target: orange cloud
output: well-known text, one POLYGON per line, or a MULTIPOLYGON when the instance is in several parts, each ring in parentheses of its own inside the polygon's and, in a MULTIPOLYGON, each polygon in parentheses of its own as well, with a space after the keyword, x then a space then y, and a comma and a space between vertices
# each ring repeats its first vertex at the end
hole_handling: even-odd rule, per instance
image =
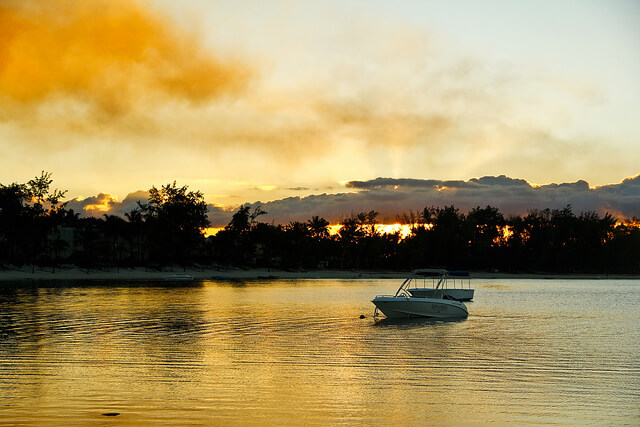
POLYGON ((188 33, 171 24, 166 18, 143 7, 141 3, 132 0, 50 1, 24 0, 9 0, 0 5, 0 107, 7 115, 7 101, 14 106, 37 106, 52 101, 71 100, 74 108, 112 117, 125 114, 137 106, 167 99, 197 103, 241 90, 248 82, 250 71, 246 65, 216 58, 201 45, 194 34, 188 33))
POLYGON ((117 199, 117 198, 107 193, 100 193, 99 195, 85 199, 77 198, 69 202, 72 208, 81 208, 77 210, 82 213, 83 209, 89 216, 98 216, 104 213, 108 213, 120 204, 117 199))

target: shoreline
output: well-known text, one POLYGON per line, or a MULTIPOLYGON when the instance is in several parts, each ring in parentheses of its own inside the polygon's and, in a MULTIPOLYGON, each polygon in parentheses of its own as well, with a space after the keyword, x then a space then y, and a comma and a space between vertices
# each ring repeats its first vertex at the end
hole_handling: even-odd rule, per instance
MULTIPOLYGON (((52 268, 36 268, 33 272, 30 267, 0 270, 0 282, 14 282, 64 280, 72 280, 141 281, 164 281, 166 276, 184 274, 193 276, 195 280, 259 280, 292 279, 300 280, 311 279, 345 279, 349 280, 366 279, 372 280, 379 279, 405 279, 411 273, 408 271, 345 270, 322 270, 294 271, 259 269, 221 268, 199 269, 186 269, 179 268, 163 271, 148 271, 143 268, 114 268, 89 271, 75 267, 57 267, 54 273, 52 268)), ((471 271, 472 279, 575 279, 640 279, 640 275, 632 274, 592 274, 518 273, 490 272, 475 272, 471 271)))

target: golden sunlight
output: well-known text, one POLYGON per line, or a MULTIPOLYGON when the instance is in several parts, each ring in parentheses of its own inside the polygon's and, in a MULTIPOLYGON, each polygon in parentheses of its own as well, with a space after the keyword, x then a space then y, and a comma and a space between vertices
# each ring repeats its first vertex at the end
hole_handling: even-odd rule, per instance
MULTIPOLYGON (((409 224, 404 224, 397 223, 393 224, 376 224, 375 227, 376 231, 381 234, 392 234, 399 233, 402 240, 410 236, 414 227, 418 226, 422 226, 430 229, 430 225, 418 224, 413 225, 409 224)), ((204 237, 214 236, 226 227, 209 227, 204 230, 204 237)), ((339 224, 328 225, 329 234, 332 236, 337 235, 342 227, 343 226, 339 224)))
POLYGON ((209 227, 204 229, 204 237, 215 236, 218 232, 222 231, 225 227, 209 227))
MULTIPOLYGON (((404 224, 396 223, 394 224, 376 224, 375 227, 376 231, 381 234, 392 234, 399 233, 401 239, 404 239, 411 235, 413 228, 417 226, 425 226, 429 229, 429 225, 409 224, 404 224)), ((338 234, 343 225, 337 224, 328 226, 330 235, 334 235, 338 234)))
POLYGON ((250 73, 245 65, 219 59, 207 52, 194 34, 177 27, 164 16, 144 8, 141 3, 131 0, 99 0, 88 2, 44 2, 30 1, 12 2, 0 6, 0 49, 0 95, 21 105, 46 103, 63 98, 72 98, 108 117, 124 115, 143 100, 157 102, 159 97, 197 103, 226 93, 239 91, 246 86, 250 73))
POLYGON ((640 219, 637 219, 633 218, 635 219, 629 219, 622 221, 620 221, 616 222, 615 227, 617 227, 640 228, 640 219))
POLYGON ((84 208, 86 211, 99 212, 107 212, 111 209, 109 204, 91 204, 89 205, 85 205, 84 208))
POLYGON ((500 235, 493 240, 494 245, 495 244, 500 244, 505 242, 511 238, 511 236, 515 233, 511 230, 510 226, 507 225, 503 227, 499 227, 501 235, 500 235))
POLYGON ((110 213, 113 208, 114 203, 119 203, 116 197, 106 193, 101 193, 97 196, 88 199, 76 198, 73 200, 81 202, 81 201, 86 200, 87 204, 83 206, 83 210, 89 213, 90 216, 94 216, 94 214, 106 213, 110 213))

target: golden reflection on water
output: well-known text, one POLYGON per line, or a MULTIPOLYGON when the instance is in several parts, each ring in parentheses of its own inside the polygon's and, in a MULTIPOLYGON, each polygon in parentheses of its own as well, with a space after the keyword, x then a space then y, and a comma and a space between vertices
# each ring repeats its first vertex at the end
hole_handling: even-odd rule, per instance
POLYGON ((561 423, 639 422, 638 399, 640 392, 640 334, 636 326, 640 311, 640 287, 637 282, 595 281, 586 283, 524 280, 517 283, 493 281, 476 283, 476 301, 468 304, 470 317, 465 321, 450 322, 373 320, 371 298, 398 285, 393 281, 324 281, 208 282, 176 287, 156 284, 100 285, 82 283, 53 286, 2 288, 0 294, 0 424, 84 424, 105 421, 104 413, 120 413, 108 422, 140 425, 173 424, 374 424, 450 424, 484 422, 561 423))

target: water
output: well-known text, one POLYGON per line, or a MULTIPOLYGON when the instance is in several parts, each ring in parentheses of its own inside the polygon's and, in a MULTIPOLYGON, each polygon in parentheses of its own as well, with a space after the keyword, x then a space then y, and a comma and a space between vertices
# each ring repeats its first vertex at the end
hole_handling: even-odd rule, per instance
POLYGON ((185 285, 72 283, 0 288, 0 424, 73 424, 107 423, 130 425, 248 424, 309 425, 361 424, 442 425, 489 422, 527 424, 640 424, 640 280, 523 280, 475 280, 476 300, 468 304, 470 318, 453 322, 405 321, 374 321, 371 301, 376 294, 394 292, 399 280, 226 282, 207 282, 185 285), (110 418, 104 413, 120 413, 110 418))

